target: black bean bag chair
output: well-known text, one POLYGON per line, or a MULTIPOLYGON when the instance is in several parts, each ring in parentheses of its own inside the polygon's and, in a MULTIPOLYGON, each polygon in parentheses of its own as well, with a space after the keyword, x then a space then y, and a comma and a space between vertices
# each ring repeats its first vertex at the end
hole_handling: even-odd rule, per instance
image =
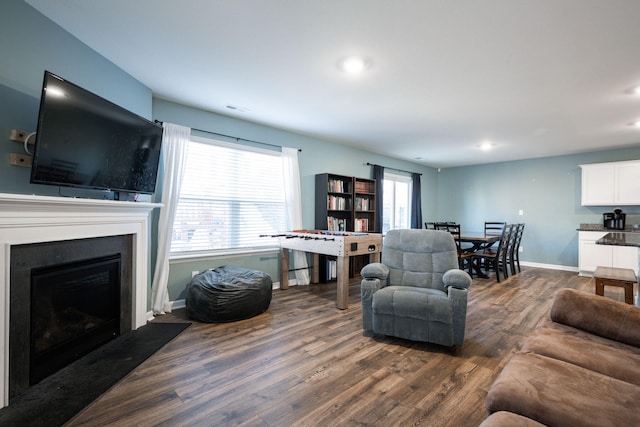
POLYGON ((209 323, 229 322, 249 318, 262 313, 268 309, 272 296, 272 278, 264 272, 247 269, 242 267, 225 265, 220 267, 205 271, 193 277, 187 286, 185 292, 185 298, 187 314, 193 320, 209 323))

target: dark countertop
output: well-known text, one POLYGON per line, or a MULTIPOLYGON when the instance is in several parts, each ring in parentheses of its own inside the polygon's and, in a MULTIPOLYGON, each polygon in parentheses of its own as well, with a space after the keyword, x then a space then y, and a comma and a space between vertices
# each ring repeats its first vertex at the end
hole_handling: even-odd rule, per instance
POLYGON ((597 244, 605 245, 626 246, 640 247, 640 233, 618 232, 611 232, 594 242, 597 244))
POLYGON ((636 228, 634 229, 632 225, 627 225, 624 230, 610 230, 604 228, 603 224, 597 224, 581 223, 577 231, 599 231, 622 232, 631 232, 636 233, 640 232, 640 228, 636 228))

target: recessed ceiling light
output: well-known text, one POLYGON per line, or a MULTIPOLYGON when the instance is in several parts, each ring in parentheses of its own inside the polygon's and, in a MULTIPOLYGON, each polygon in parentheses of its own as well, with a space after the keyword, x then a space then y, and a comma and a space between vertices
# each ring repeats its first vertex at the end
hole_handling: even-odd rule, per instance
POLYGON ((479 146, 481 150, 487 151, 491 149, 495 144, 492 143, 488 141, 483 141, 479 146))
POLYGON ((634 88, 633 91, 635 94, 640 95, 640 86, 638 86, 634 88))
POLYGON ((363 56, 350 56, 344 58, 339 61, 339 68, 343 71, 350 74, 359 74, 365 71, 370 68, 372 63, 370 59, 363 56))
POLYGON ((630 125, 640 128, 640 120, 634 122, 630 125))

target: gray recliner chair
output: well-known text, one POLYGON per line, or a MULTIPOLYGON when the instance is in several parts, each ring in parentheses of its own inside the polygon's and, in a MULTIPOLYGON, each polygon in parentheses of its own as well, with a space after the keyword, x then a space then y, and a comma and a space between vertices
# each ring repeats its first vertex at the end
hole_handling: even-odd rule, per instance
POLYGON ((377 334, 397 337, 417 341, 429 342, 446 346, 462 345, 464 341, 466 321, 467 301, 467 290, 472 282, 470 275, 459 269, 456 244, 451 234, 445 231, 418 229, 390 230, 383 239, 381 263, 371 263, 362 268, 361 297, 363 324, 363 329, 372 331, 377 334))

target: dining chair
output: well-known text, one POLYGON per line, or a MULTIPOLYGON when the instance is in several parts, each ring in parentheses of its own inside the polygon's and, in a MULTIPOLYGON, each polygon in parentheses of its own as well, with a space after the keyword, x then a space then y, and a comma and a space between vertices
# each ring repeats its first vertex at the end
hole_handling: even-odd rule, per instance
POLYGON ((460 224, 455 223, 457 222, 452 221, 449 221, 445 222, 436 222, 435 221, 434 226, 436 230, 450 231, 451 228, 454 228, 460 224))
POLYGON ((497 282, 500 282, 500 273, 501 271, 505 279, 509 277, 509 252, 513 246, 512 242, 510 242, 516 226, 512 224, 505 224, 498 245, 495 249, 487 248, 481 250, 474 253, 474 257, 484 265, 490 267, 496 274, 496 278, 497 282))
POLYGON ((456 245, 458 256, 459 268, 463 270, 467 269, 468 273, 472 276, 473 272, 474 252, 469 252, 465 250, 467 248, 462 248, 460 239, 461 233, 460 224, 447 224, 447 230, 453 237, 456 245))
MULTIPOLYGON (((484 221, 484 233, 485 237, 488 236, 501 236, 504 228, 507 222, 493 221, 484 221)), ((489 248, 493 246, 496 242, 489 243, 483 248, 489 248)))
POLYGON ((513 239, 513 244, 510 250, 509 258, 512 274, 515 274, 518 272, 521 272, 519 257, 519 250, 522 239, 523 233, 525 226, 524 222, 517 224, 513 239), (517 267, 517 272, 516 271, 517 267))

